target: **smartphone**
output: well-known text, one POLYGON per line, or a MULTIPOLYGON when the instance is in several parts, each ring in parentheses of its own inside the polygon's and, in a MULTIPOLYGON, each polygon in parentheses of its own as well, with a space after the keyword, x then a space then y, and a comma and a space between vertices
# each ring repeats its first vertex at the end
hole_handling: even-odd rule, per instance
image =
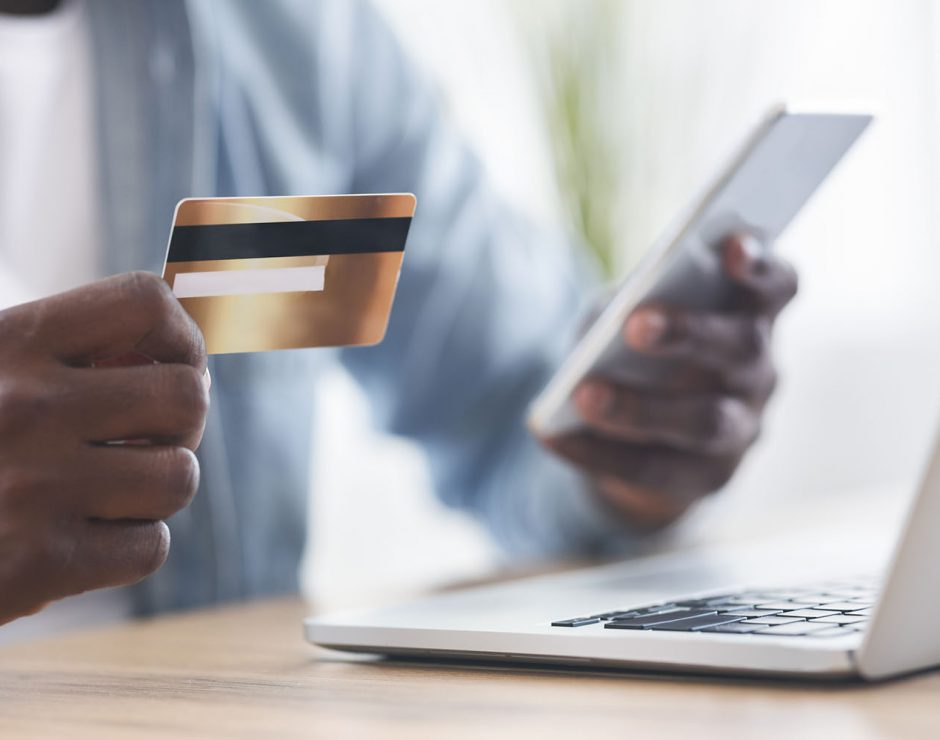
POLYGON ((658 301, 689 309, 719 311, 731 300, 732 287, 722 272, 719 249, 725 238, 734 233, 749 233, 766 249, 770 247, 873 120, 872 114, 860 113, 805 112, 778 105, 764 119, 701 195, 667 230, 617 290, 616 294, 582 337, 542 392, 532 402, 527 419, 530 430, 541 436, 558 436, 584 425, 570 398, 576 387, 588 376, 597 375, 641 385, 668 370, 667 361, 630 351, 622 339, 622 325, 631 312, 643 302, 658 301))

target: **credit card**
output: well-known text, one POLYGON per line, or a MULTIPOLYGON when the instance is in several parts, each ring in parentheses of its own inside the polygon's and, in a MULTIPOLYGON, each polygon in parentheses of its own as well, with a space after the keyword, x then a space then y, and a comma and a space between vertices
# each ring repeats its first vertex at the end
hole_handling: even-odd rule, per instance
POLYGON ((300 348, 378 344, 385 335, 399 277, 405 245, 416 202, 412 194, 354 195, 184 199, 177 205, 163 275, 178 299, 202 330, 209 354, 252 352, 300 348))

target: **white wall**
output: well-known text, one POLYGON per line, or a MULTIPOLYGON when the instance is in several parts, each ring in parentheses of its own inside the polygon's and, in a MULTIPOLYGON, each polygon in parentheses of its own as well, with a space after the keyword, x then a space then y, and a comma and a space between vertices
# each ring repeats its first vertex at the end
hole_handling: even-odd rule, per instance
MULTIPOLYGON (((765 436, 728 492, 698 516, 700 528, 740 528, 782 506, 807 505, 815 499, 858 488, 878 488, 902 496, 913 479, 940 409, 940 254, 938 227, 940 143, 940 14, 932 0, 708 0, 623 0, 622 59, 608 84, 611 120, 625 131, 620 148, 623 264, 643 248, 770 103, 785 99, 849 102, 873 108, 880 117, 876 126, 779 243, 780 252, 799 266, 802 294, 780 322, 776 345, 783 382, 769 415, 765 436)), ((414 55, 439 82, 457 120, 480 150, 499 188, 519 206, 547 218, 557 218, 558 206, 525 56, 518 44, 518 23, 530 34, 563 20, 566 12, 589 12, 591 3, 572 0, 379 0, 414 55)), ((370 512, 370 495, 411 534, 396 545, 420 554, 425 541, 440 544, 439 514, 421 483, 420 458, 411 457, 402 485, 411 491, 398 508, 388 491, 375 492, 350 464, 342 478, 317 491, 319 506, 335 513, 314 526, 345 531, 337 499, 346 499, 347 514, 379 538, 386 529, 370 512)), ((484 567, 490 558, 478 534, 461 529, 462 538, 433 553, 442 560, 411 578, 402 559, 393 576, 413 585, 484 567)), ((320 544, 315 567, 355 590, 385 576, 349 573, 356 546, 341 547, 328 532, 314 531, 320 544)), ((345 428, 353 435, 363 420, 344 417, 345 428)), ((330 454, 342 453, 341 438, 330 454)), ((463 526, 448 518, 443 527, 463 526)))

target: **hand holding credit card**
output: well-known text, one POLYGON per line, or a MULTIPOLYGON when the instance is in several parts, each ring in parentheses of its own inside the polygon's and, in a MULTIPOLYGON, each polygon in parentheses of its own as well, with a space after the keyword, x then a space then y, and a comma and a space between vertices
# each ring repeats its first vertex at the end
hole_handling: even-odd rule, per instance
POLYGON ((203 332, 209 354, 264 351, 282 349, 376 344, 384 338, 400 272, 406 239, 415 208, 415 197, 410 194, 185 199, 177 205, 163 276, 179 300, 203 332))

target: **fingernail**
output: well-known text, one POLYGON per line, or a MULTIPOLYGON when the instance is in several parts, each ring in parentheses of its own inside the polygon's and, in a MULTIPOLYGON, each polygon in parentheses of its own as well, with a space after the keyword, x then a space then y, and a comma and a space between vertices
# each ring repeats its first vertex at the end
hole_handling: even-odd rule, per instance
POLYGON ((211 376, 208 366, 205 370, 203 380, 207 391, 211 390, 212 382, 211 376))
POLYGON ((653 347, 660 343, 667 334, 669 327, 669 319, 663 312, 653 309, 643 309, 630 316, 627 325, 627 337, 630 344, 637 348, 646 348, 653 347))
POLYGON ((601 416, 606 415, 613 403, 613 394, 607 386, 599 383, 588 383, 578 388, 575 394, 575 403, 584 411, 591 414, 601 416))

